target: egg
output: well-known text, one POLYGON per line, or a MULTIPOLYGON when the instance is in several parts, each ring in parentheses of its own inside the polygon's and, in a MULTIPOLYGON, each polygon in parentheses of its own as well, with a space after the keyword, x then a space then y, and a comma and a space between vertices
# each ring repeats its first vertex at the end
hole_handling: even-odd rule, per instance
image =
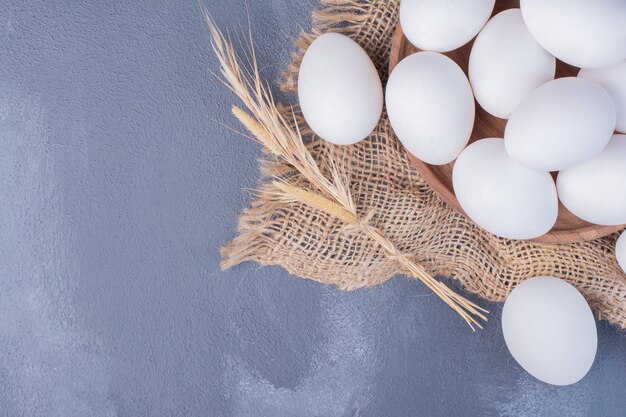
POLYGON ((518 105, 531 91, 554 78, 556 62, 555 58, 539 45, 528 31, 525 26, 519 9, 509 9, 498 14, 489 21, 478 35, 471 50, 469 61, 469 78, 476 100, 489 113, 497 117, 507 119, 518 105))
POLYGON ((622 232, 616 243, 615 252, 616 258, 620 267, 621 267, 622 271, 626 274, 626 232, 622 232))
POLYGON ((406 149, 422 161, 436 165, 446 164, 454 160, 468 142, 474 122, 475 106, 471 88, 465 75, 458 65, 444 55, 433 52, 418 52, 405 58, 395 67, 388 80, 386 91, 386 103, 388 116, 393 130, 406 149))
POLYGON ((541 236, 549 231, 556 222, 558 211, 558 200, 554 181, 549 173, 529 169, 516 162, 506 154, 503 140, 498 138, 487 138, 472 143, 460 154, 453 167, 452 179, 454 191, 463 210, 478 225, 491 233, 504 238, 515 239, 529 239, 541 236))
POLYGON ((577 77, 591 80, 602 86, 609 94, 612 98, 616 108, 617 115, 615 131, 616 130, 622 133, 626 133, 626 59, 620 63, 611 67, 603 69, 581 69, 577 77))
POLYGON ((554 80, 544 84, 531 92, 518 106, 510 117, 505 129, 504 137, 506 150, 513 159, 530 168, 545 171, 556 171, 569 168, 595 156, 606 146, 614 130, 616 119, 615 107, 609 94, 599 84, 580 78, 568 77, 554 80))
POLYGON ((377 70, 366 52, 350 38, 336 33, 327 33, 318 37, 308 48, 301 63, 298 79, 298 97, 303 116, 310 127, 317 135, 329 142, 339 145, 347 145, 355 143, 367 137, 376 126, 381 116, 383 105, 383 89, 377 70))
POLYGON ((616 134, 612 138, 604 150, 594 158, 569 169, 559 172, 557 179, 557 187, 560 199, 564 206, 576 216, 591 223, 603 225, 617 225, 626 224, 626 135, 616 134))
POLYGON ((446 52, 460 47, 468 42, 478 33, 490 16, 494 6, 495 0, 473 0, 469 2, 465 0, 450 0, 444 1, 422 0, 401 0, 399 15, 401 25, 407 39, 418 48, 429 51, 446 52))
POLYGON ((589 305, 580 293, 570 284, 557 278, 546 276, 538 276, 524 281, 515 287, 506 299, 502 313, 502 330, 506 344, 515 361, 530 374, 541 381, 555 385, 568 385, 578 382, 588 373, 594 361, 597 349, 597 333, 595 321, 589 305))
POLYGON ((538 42, 548 51, 559 59, 573 66, 585 68, 603 68, 617 64, 626 58, 626 0, 520 0, 521 12, 527 27, 538 42))

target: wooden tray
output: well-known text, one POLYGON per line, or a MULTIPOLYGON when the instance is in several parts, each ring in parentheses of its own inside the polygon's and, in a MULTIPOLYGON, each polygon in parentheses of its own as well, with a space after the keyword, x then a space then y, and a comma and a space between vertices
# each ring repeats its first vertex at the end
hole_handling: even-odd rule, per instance
MULTIPOLYGON (((575 216, 570 212, 559 202, 559 212, 556 225, 546 234, 531 241, 543 243, 571 243, 595 239, 621 230, 626 226, 607 226, 595 225, 584 221, 575 216)), ((454 163, 438 166, 424 163, 409 153, 409 157, 422 176, 442 199, 460 213, 465 214, 462 209, 454 193, 452 183, 452 170, 454 163)), ((481 108, 479 104, 475 103, 476 113, 473 131, 469 143, 483 138, 494 137, 503 137, 506 120, 491 115, 481 108)), ((418 51, 406 38, 399 23, 393 36, 389 65, 389 74, 403 58, 418 51)), ((444 54, 457 63, 467 75, 469 56, 473 42, 473 40, 462 47, 444 54)), ((557 60, 556 77, 577 76, 578 69, 557 60)), ((494 8, 494 15, 505 9, 519 7, 519 1, 498 0, 494 8)))

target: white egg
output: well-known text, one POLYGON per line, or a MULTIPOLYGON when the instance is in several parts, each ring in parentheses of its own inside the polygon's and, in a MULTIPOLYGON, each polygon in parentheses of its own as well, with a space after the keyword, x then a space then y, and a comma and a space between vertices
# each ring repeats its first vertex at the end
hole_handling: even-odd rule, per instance
POLYGON ((494 6, 495 0, 473 0, 469 2, 465 0, 401 0, 399 16, 401 25, 407 39, 418 48, 429 51, 446 52, 460 47, 468 42, 478 33, 490 16, 494 6))
POLYGON ((477 37, 472 48, 469 60, 469 79, 477 101, 486 111, 497 117, 507 119, 518 105, 531 91, 554 78, 556 62, 555 58, 539 45, 527 30, 525 26, 519 9, 510 9, 502 12, 493 17, 485 26, 477 37))
POLYGON ((576 216, 591 223, 603 225, 617 225, 626 224, 626 135, 616 134, 612 138, 604 150, 594 158, 569 169, 559 172, 557 179, 557 187, 560 199, 564 206, 576 216))
POLYGON ((395 133, 407 150, 426 163, 438 165, 448 163, 454 160, 467 144, 473 128, 475 109, 474 100, 469 82, 460 67, 447 57, 438 53, 430 52, 419 52, 406 57, 396 66, 389 78, 386 90, 386 103, 389 119, 395 133))
POLYGON ((541 236, 549 231, 556 222, 558 211, 558 202, 555 184, 549 173, 529 169, 511 159, 506 153, 502 139, 488 138, 472 143, 461 153, 455 163, 452 176, 454 192, 463 210, 473 221, 486 230, 498 236, 511 239, 529 239, 541 236))
POLYGON ((581 69, 578 76, 595 82, 605 88, 613 100, 616 108, 617 118, 615 130, 626 134, 626 60, 614 66, 603 69, 581 69))
POLYGON ((626 0, 520 0, 521 12, 527 27, 538 42, 549 52, 561 60, 576 67, 591 68, 603 68, 617 64, 626 58, 626 0))
POLYGON ((569 385, 579 381, 588 373, 594 361, 597 349, 597 333, 595 321, 589 305, 580 293, 570 284, 557 278, 546 276, 539 276, 524 281, 515 287, 506 299, 502 313, 502 330, 507 347, 518 364, 534 377, 544 382, 555 385, 569 385))
POLYGON ((338 145, 347 145, 355 143, 367 137, 376 126, 381 116, 383 104, 383 93, 382 86, 377 70, 369 57, 363 49, 348 37, 335 33, 328 33, 318 37, 308 48, 301 63, 298 79, 298 93, 301 110, 305 119, 312 130, 323 139, 338 145))
POLYGON ((622 232, 616 243, 615 252, 616 257, 619 265, 626 275, 626 232, 622 232))
POLYGON ((557 171, 571 167, 595 156, 606 146, 614 130, 616 119, 615 107, 609 94, 599 84, 580 78, 568 77, 554 80, 544 84, 531 92, 519 105, 509 119, 504 134, 506 150, 511 157, 529 168, 545 171, 557 171))

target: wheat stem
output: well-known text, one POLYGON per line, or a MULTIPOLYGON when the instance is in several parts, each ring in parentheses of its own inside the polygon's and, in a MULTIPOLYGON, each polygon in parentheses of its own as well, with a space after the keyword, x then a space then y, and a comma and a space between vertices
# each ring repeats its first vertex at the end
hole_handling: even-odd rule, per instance
POLYGON ((278 109, 270 90, 264 86, 260 78, 254 50, 251 45, 250 60, 252 64, 252 70, 242 69, 230 40, 222 34, 205 10, 205 15, 212 37, 212 45, 220 63, 223 83, 240 98, 248 112, 236 106, 232 106, 232 113, 259 143, 265 146, 267 150, 291 166, 309 182, 311 186, 319 192, 314 192, 287 183, 281 178, 275 178, 272 183, 273 187, 267 192, 279 201, 302 203, 328 214, 367 235, 379 245, 387 256, 394 260, 412 276, 419 279, 467 322, 474 331, 474 325, 483 328, 477 319, 488 320, 481 312, 488 312, 454 292, 428 274, 423 267, 412 260, 410 256, 403 254, 381 230, 360 219, 350 193, 347 179, 335 165, 333 161, 329 161, 330 169, 330 179, 324 175, 304 144, 295 116, 292 124, 288 123, 278 109))
POLYGON ((394 259, 415 277, 419 279, 452 308, 465 319, 468 324, 474 329, 473 324, 482 329, 481 324, 467 312, 487 321, 487 317, 477 310, 488 312, 455 293, 446 286, 432 277, 418 264, 411 260, 409 256, 404 254, 396 248, 392 241, 385 236, 379 229, 367 224, 361 224, 358 216, 335 203, 325 197, 307 190, 279 181, 272 181, 277 190, 273 195, 284 202, 299 202, 324 212, 350 225, 356 226, 371 238, 385 251, 386 255, 394 259))

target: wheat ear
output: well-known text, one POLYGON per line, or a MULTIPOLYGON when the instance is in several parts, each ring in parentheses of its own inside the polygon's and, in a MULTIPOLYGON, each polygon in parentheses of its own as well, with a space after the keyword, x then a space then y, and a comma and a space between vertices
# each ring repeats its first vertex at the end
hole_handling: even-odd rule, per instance
POLYGON ((238 57, 230 40, 223 35, 205 10, 205 16, 212 38, 212 46, 220 63, 221 81, 239 97, 248 111, 233 105, 232 113, 253 137, 271 153, 291 166, 308 181, 317 192, 290 185, 281 178, 275 178, 271 192, 266 190, 275 198, 286 203, 297 202, 324 212, 365 234, 375 241, 384 251, 386 255, 397 262, 411 275, 419 279, 465 320, 474 331, 474 325, 483 328, 477 318, 487 321, 486 315, 488 311, 469 301, 429 275, 423 267, 412 260, 410 256, 403 254, 384 234, 380 229, 361 221, 350 193, 347 179, 339 171, 333 161, 329 161, 331 169, 331 179, 325 176, 305 145, 295 119, 290 123, 284 118, 277 106, 269 89, 263 83, 260 78, 251 36, 249 40, 251 69, 245 69, 240 66, 238 57))

